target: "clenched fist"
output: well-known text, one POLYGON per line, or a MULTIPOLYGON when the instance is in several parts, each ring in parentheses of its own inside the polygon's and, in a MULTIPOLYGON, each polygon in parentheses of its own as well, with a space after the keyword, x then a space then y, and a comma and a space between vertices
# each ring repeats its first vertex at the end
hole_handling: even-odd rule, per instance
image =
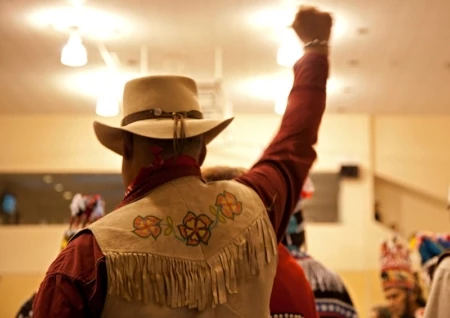
POLYGON ((332 23, 332 18, 329 12, 322 12, 313 7, 305 6, 301 6, 298 12, 292 25, 292 27, 302 42, 306 44, 307 43, 314 40, 327 41, 329 40, 331 31, 332 23))

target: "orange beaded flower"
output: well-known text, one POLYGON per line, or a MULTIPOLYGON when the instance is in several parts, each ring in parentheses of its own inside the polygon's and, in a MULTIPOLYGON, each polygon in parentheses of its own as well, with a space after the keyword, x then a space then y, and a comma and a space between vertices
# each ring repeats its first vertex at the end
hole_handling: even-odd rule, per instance
POLYGON ((211 236, 211 232, 210 227, 213 222, 207 215, 203 214, 197 216, 192 212, 189 211, 185 217, 184 217, 181 225, 177 225, 181 236, 186 240, 186 245, 195 246, 201 243, 207 244, 211 236))
POLYGON ((216 204, 224 216, 230 219, 234 219, 234 216, 242 213, 242 202, 237 201, 237 197, 232 194, 226 191, 224 191, 224 192, 218 195, 216 199, 216 204))
POLYGON ((133 223, 133 227, 134 227, 133 233, 134 233, 140 237, 145 238, 147 238, 151 236, 155 239, 159 238, 158 237, 161 233, 161 228, 160 224, 162 220, 154 216, 148 216, 144 217, 140 216, 138 216, 134 219, 133 223))

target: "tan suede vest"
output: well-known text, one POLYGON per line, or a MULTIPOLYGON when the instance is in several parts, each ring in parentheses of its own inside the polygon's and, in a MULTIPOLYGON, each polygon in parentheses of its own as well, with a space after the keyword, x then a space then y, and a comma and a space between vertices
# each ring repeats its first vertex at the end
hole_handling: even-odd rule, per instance
POLYGON ((251 189, 235 181, 223 181, 205 184, 199 177, 187 177, 178 179, 159 187, 141 199, 119 209, 101 219, 89 227, 93 233, 107 261, 108 282, 108 293, 102 317, 228 317, 247 317, 262 318, 270 316, 269 301, 277 264, 277 242, 264 205, 258 195, 251 189))

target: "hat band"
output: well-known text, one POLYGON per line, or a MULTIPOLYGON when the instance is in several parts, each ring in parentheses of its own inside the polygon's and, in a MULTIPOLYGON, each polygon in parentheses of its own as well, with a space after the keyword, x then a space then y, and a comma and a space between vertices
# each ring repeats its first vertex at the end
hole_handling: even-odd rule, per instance
POLYGON ((125 126, 131 123, 138 121, 150 119, 170 118, 175 119, 175 117, 179 117, 195 119, 204 119, 202 112, 196 110, 192 110, 187 112, 165 112, 159 108, 155 108, 151 109, 133 113, 128 115, 122 119, 121 126, 125 126))

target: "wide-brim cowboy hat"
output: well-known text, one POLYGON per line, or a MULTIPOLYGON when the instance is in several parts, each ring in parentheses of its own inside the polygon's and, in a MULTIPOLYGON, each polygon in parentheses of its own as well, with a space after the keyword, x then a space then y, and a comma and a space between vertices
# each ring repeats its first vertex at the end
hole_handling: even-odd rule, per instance
POLYGON ((114 127, 95 121, 94 128, 97 137, 101 144, 120 155, 123 155, 123 140, 124 132, 128 132, 145 137, 157 139, 173 139, 180 128, 183 139, 203 135, 205 144, 209 143, 229 125, 234 118, 222 119, 204 119, 198 99, 197 87, 195 81, 188 77, 176 76, 149 76, 132 80, 125 84, 123 99, 123 118, 120 127, 114 127), (181 119, 182 125, 177 124, 181 119))

